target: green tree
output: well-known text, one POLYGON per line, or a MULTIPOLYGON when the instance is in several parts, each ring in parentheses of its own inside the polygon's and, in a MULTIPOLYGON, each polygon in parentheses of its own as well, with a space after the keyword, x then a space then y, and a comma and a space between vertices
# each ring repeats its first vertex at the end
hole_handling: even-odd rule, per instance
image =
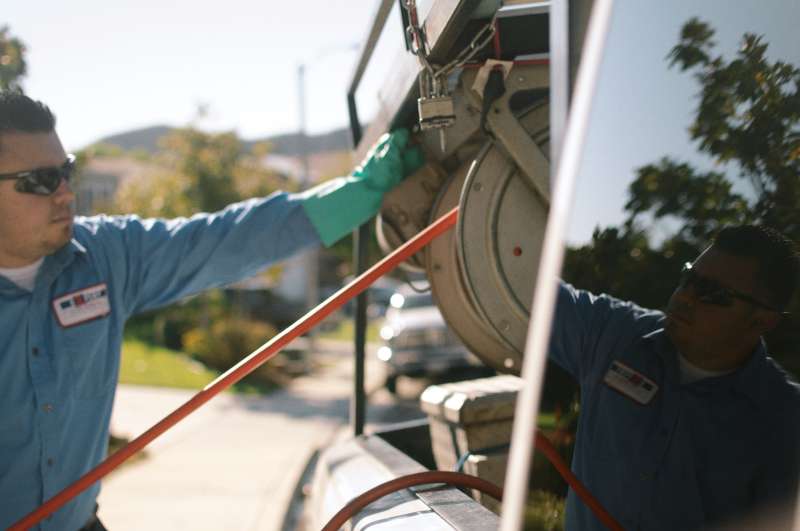
MULTIPOLYGON (((800 70, 787 62, 770 60, 766 54, 768 46, 761 36, 746 33, 735 56, 729 60, 715 53, 714 29, 694 17, 683 26, 679 41, 667 57, 671 66, 693 74, 700 87, 699 100, 689 132, 690 138, 717 164, 738 175, 741 193, 736 191, 732 179, 717 171, 701 171, 688 163, 667 157, 639 168, 628 190, 627 219, 621 226, 596 230, 589 245, 568 250, 565 259, 564 277, 585 289, 608 292, 651 307, 661 307, 670 295, 682 262, 697 255, 717 230, 726 224, 757 223, 776 228, 795 242, 800 241, 800 86, 800 70), (678 228, 673 235, 657 245, 651 242, 642 226, 642 219, 657 221, 668 220, 678 228)), ((787 366, 797 371, 800 364, 791 357, 800 342, 800 320, 792 316, 768 338, 772 352, 787 366)), ((800 307, 797 296, 790 307, 797 314, 800 307)))
POLYGON ((134 212, 144 216, 174 217, 187 216, 199 211, 212 212, 223 208, 230 203, 250 197, 266 195, 279 188, 286 186, 286 181, 274 172, 264 168, 258 161, 267 151, 262 145, 252 152, 246 152, 242 142, 234 132, 206 133, 192 125, 174 131, 164 137, 160 143, 161 150, 149 162, 161 170, 144 175, 139 179, 124 182, 117 193, 115 210, 128 213, 134 212))
POLYGON ((768 46, 759 35, 745 34, 741 46, 732 60, 727 61, 721 56, 714 56, 713 29, 697 19, 692 19, 683 26, 680 40, 670 53, 670 63, 684 71, 691 70, 701 87, 699 103, 689 130, 691 139, 698 142, 700 150, 713 157, 716 163, 738 168, 740 177, 750 185, 755 201, 749 201, 732 191, 730 183, 718 172, 700 173, 688 166, 669 159, 639 169, 636 181, 631 186, 627 207, 631 221, 646 211, 658 217, 677 216, 684 221, 682 236, 689 239, 704 238, 722 224, 738 221, 762 223, 776 228, 796 240, 800 234, 800 128, 800 69, 782 61, 770 61, 766 56, 768 46))
POLYGON ((27 67, 24 57, 26 49, 25 45, 17 38, 11 35, 8 26, 0 26, 0 90, 22 90, 20 80, 26 75, 27 67))

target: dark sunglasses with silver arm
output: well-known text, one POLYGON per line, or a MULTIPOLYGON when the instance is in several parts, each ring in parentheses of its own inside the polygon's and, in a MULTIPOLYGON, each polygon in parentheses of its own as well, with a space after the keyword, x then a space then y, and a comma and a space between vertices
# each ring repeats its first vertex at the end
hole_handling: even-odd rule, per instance
POLYGON ((63 180, 69 182, 75 167, 75 156, 69 153, 66 160, 61 166, 53 167, 46 167, 6 174, 0 174, 0 180, 15 180, 15 190, 21 193, 32 194, 44 196, 52 195, 59 187, 63 180))
POLYGON ((752 296, 721 284, 715 280, 698 274, 694 269, 692 263, 686 262, 682 269, 679 285, 682 288, 691 287, 694 291, 695 295, 699 301, 709 304, 721 306, 728 306, 732 305, 735 299, 739 299, 755 306, 785 315, 786 313, 771 305, 764 303, 752 296))

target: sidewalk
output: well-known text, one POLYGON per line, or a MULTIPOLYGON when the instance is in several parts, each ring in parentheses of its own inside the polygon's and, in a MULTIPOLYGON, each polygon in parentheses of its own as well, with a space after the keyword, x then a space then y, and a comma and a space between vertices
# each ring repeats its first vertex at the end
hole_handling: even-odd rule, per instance
MULTIPOLYGON (((289 388, 264 397, 244 397, 226 393, 218 396, 148 446, 144 458, 125 465, 105 479, 99 500, 101 520, 113 531, 152 529, 199 531, 240 530, 278 531, 294 488, 314 450, 329 442, 347 419, 351 386, 351 356, 342 353, 330 356, 331 366, 322 373, 297 379, 289 388)), ((123 385, 118 388, 111 430, 116 434, 135 437, 190 398, 195 392, 123 385)), ((381 375, 371 363, 367 370, 368 390, 381 383, 381 375)))

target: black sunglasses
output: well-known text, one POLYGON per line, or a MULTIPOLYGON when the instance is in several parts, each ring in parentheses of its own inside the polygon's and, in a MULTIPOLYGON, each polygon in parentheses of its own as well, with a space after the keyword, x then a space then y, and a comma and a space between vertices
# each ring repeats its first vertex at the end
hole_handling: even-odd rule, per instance
POLYGON ((682 269, 679 285, 680 288, 692 287, 697 299, 704 303, 720 306, 730 306, 734 303, 734 299, 738 299, 759 307, 775 312, 782 313, 779 309, 764 303, 747 294, 741 292, 737 290, 722 285, 717 281, 698 274, 694 269, 692 263, 686 262, 682 269))
POLYGON ((56 192, 63 180, 69 182, 75 167, 75 156, 69 153, 65 162, 60 167, 47 167, 7 174, 0 174, 0 180, 17 180, 14 186, 15 190, 21 193, 49 196, 56 192))

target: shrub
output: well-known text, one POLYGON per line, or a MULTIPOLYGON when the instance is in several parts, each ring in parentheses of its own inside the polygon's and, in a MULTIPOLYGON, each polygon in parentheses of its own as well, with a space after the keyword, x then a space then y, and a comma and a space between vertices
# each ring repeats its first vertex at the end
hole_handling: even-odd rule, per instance
POLYGON ((126 334, 146 342, 175 350, 184 350, 183 341, 183 335, 190 330, 200 327, 207 327, 209 323, 228 318, 233 310, 221 290, 211 290, 204 293, 184 299, 169 306, 152 310, 134 317, 126 323, 126 334))
MULTIPOLYGON (((221 371, 226 371, 276 334, 275 328, 263 322, 236 318, 215 321, 210 327, 196 327, 183 334, 182 341, 185 352, 208 366, 221 371)), ((287 376, 270 362, 266 362, 241 381, 264 391, 271 389, 286 382, 287 376)))

